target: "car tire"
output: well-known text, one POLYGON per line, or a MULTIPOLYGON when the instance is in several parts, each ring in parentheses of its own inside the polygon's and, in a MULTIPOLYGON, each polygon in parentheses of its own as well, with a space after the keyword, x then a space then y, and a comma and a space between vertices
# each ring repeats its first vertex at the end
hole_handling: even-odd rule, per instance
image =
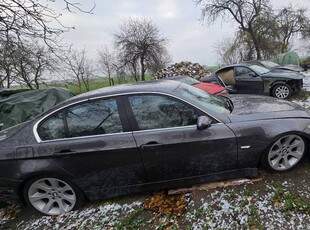
POLYGON ((288 85, 284 83, 279 83, 274 86, 273 85, 272 92, 272 96, 277 98, 284 99, 288 98, 291 94, 292 90, 289 85, 288 85))
POLYGON ((38 177, 31 179, 25 184, 23 192, 24 192, 24 197, 27 204, 34 209, 44 215, 59 215, 81 207, 84 202, 85 197, 82 191, 76 186, 70 182, 63 179, 52 177, 38 177))
POLYGON ((268 170, 272 172, 285 172, 291 170, 297 166, 301 162, 304 157, 306 153, 306 149, 307 147, 304 138, 298 135, 293 134, 289 134, 281 137, 270 145, 268 149, 265 152, 261 160, 262 165, 268 170))

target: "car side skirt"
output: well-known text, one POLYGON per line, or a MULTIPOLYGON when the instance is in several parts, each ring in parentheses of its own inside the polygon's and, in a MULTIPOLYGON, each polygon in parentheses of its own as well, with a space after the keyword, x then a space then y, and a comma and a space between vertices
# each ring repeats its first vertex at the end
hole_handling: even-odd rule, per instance
POLYGON ((152 183, 148 183, 130 186, 114 188, 97 190, 89 190, 84 192, 90 201, 100 200, 100 199, 104 198, 104 199, 126 195, 129 193, 133 194, 134 193, 139 193, 152 191, 156 191, 168 189, 186 187, 199 184, 226 180, 231 179, 250 178, 254 178, 258 176, 258 168, 243 168, 239 169, 217 173, 206 175, 191 177, 184 179, 180 179, 165 181, 161 181, 152 183))

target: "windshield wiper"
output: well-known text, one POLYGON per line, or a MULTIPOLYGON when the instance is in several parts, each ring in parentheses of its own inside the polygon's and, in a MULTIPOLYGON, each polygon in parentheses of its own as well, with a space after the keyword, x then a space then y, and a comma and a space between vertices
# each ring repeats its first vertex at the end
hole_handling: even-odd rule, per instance
POLYGON ((220 95, 213 95, 215 96, 223 102, 225 103, 225 107, 230 111, 230 113, 233 111, 234 107, 233 102, 228 97, 220 95))
POLYGON ((232 100, 228 98, 226 98, 226 102, 228 107, 231 113, 233 111, 234 107, 232 100))
POLYGON ((225 102, 227 108, 229 109, 230 113, 233 111, 234 107, 233 102, 229 98, 224 96, 220 96, 225 102))

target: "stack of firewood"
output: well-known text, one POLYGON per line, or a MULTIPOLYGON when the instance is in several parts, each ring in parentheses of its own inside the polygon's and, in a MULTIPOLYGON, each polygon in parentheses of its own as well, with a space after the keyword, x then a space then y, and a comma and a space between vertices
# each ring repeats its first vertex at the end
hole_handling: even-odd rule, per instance
POLYGON ((181 61, 183 62, 176 63, 166 68, 156 72, 154 75, 155 80, 156 79, 160 79, 173 76, 188 76, 197 79, 199 79, 205 75, 210 73, 209 71, 204 68, 204 67, 197 63, 193 63, 186 61, 181 61))

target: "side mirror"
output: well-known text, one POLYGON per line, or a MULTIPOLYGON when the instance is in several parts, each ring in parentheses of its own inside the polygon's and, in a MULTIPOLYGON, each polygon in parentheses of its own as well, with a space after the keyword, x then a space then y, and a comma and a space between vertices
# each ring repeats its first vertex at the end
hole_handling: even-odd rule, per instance
POLYGON ((197 130, 203 130, 211 126, 212 121, 209 117, 205 116, 200 116, 197 121, 197 130))

